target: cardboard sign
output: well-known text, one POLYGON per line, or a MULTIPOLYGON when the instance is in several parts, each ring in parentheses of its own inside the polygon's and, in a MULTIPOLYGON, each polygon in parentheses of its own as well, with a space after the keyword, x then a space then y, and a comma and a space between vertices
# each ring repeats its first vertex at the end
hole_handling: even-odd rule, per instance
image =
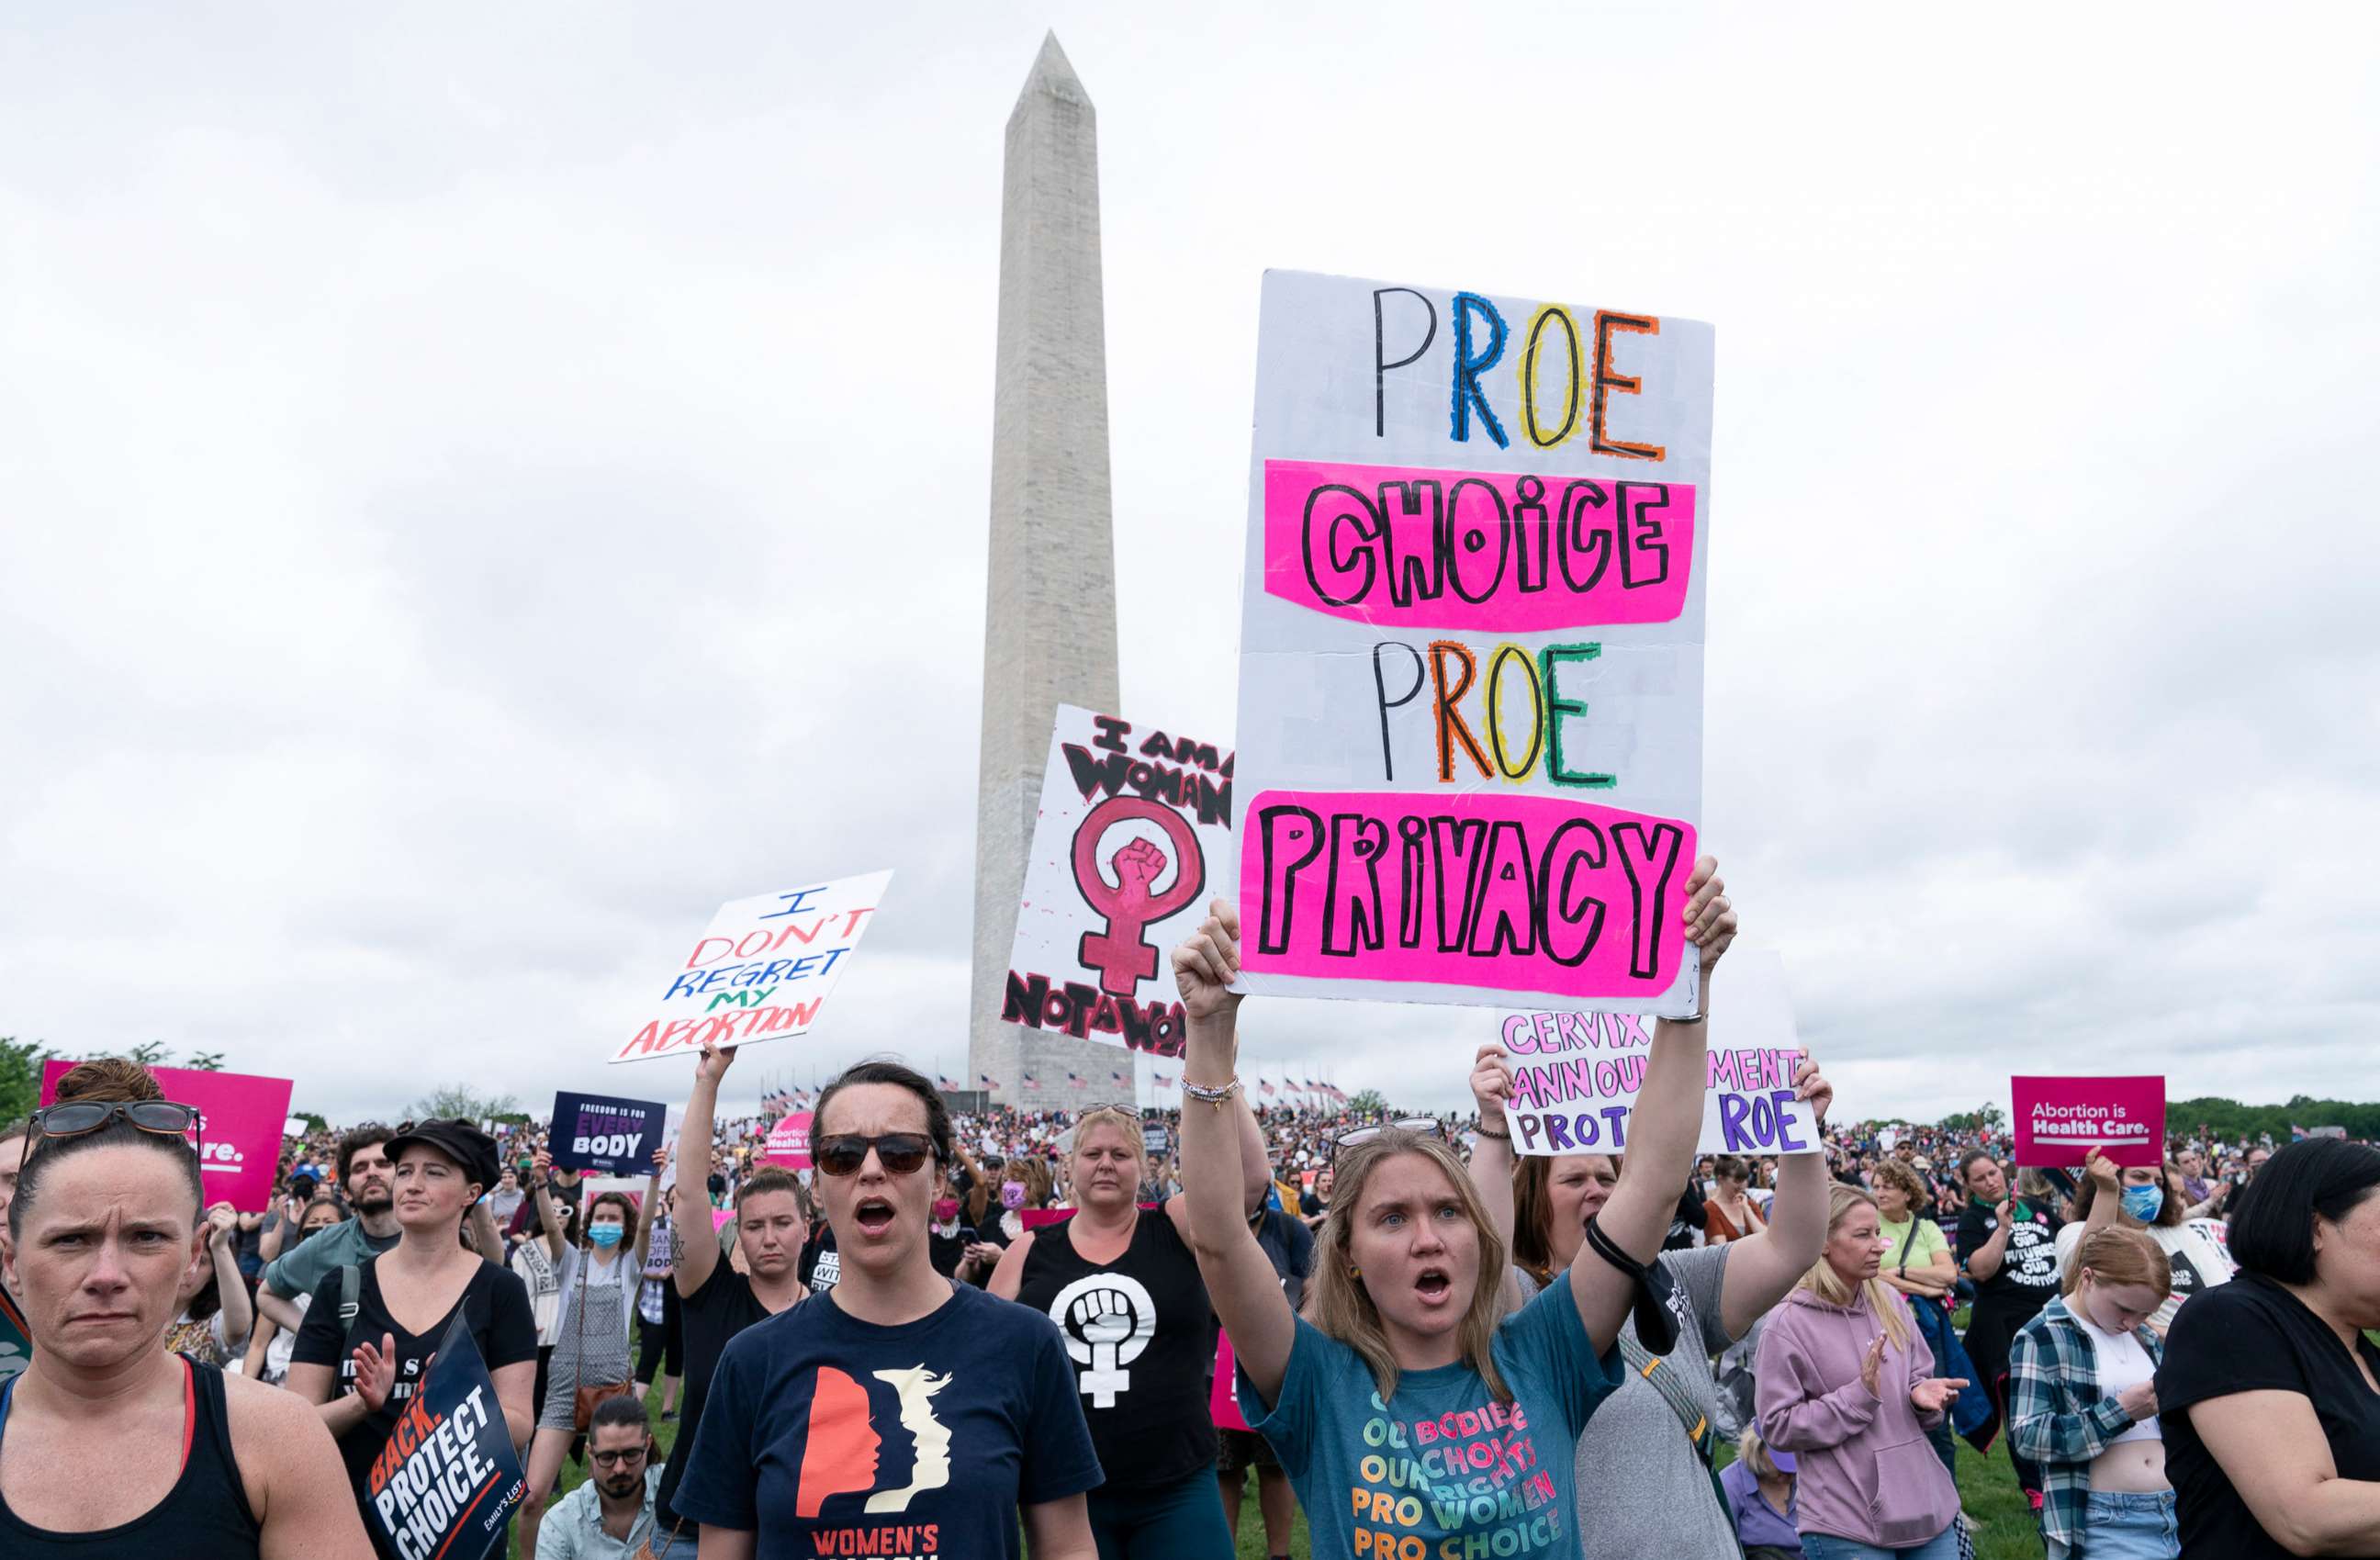
MULTIPOLYGON (((1536 1011, 1503 1015, 1498 1036, 1511 1057, 1514 1088, 1506 1113, 1514 1152, 1525 1155, 1627 1152, 1627 1130, 1641 1084, 1655 1021, 1623 1012, 1536 1011)), ((1755 949, 1730 953, 1711 1016, 1701 1152, 1763 1155, 1820 1152, 1822 1143, 1809 1102, 1794 1099, 1794 1074, 1803 1054, 1779 956, 1755 949)))
POLYGON ((1238 725, 1237 882, 1245 990, 1293 995, 1685 1014, 1697 1008, 1698 961, 1681 923, 1699 819, 1713 331, 1683 319, 1276 271, 1264 283, 1246 534, 1238 725))
MULTIPOLYGON (((227 1201, 240 1213, 268 1211, 278 1169, 292 1087, 290 1080, 209 1070, 152 1067, 151 1070, 169 1101, 196 1107, 201 1120, 200 1163, 206 1203, 227 1201)), ((41 1105, 55 1104, 58 1082, 77 1062, 54 1059, 43 1062, 41 1105)))
POLYGON ((458 1314, 442 1340, 420 1388, 410 1399, 370 1469, 367 1484, 369 1514, 403 1560, 480 1560, 503 1546, 506 1520, 526 1493, 523 1474, 488 1370, 463 1317, 458 1314))
POLYGON ((1187 1031, 1170 970, 1170 949, 1200 925, 1208 900, 1227 890, 1234 756, 1231 749, 1164 728, 1148 728, 1067 705, 1057 711, 1001 1011, 1003 1022, 1050 1029, 1169 1057, 1181 1056, 1187 1031))
POLYGON ((609 1059, 613 1064, 698 1051, 706 1041, 728 1047, 808 1034, 864 935, 892 873, 883 871, 728 902, 722 906, 681 963, 673 965, 609 1059))
POLYGON ((2014 1156, 2019 1167, 2072 1167, 2083 1164, 2092 1149, 2105 1147, 2115 1163, 2122 1167, 2161 1165, 2165 1158, 2165 1079, 2161 1076, 2106 1077, 2014 1076, 2011 1080, 2014 1156))
POLYGON ((813 1163, 810 1141, 813 1111, 789 1113, 776 1123, 766 1141, 761 1155, 762 1160, 796 1170, 811 1168, 813 1163))
POLYGON ((652 1172, 652 1154, 663 1144, 664 1104, 657 1102, 562 1091, 556 1093, 548 1143, 555 1167, 641 1178, 652 1172))

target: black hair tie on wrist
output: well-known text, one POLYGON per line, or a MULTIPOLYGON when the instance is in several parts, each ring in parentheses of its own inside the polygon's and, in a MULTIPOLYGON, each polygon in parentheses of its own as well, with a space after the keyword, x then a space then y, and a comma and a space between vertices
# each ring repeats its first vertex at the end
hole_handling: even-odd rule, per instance
POLYGON ((1631 1308, 1638 1342, 1652 1355, 1666 1355, 1678 1345, 1678 1321, 1668 1301, 1675 1285, 1657 1258, 1652 1264, 1639 1264, 1600 1230, 1597 1218, 1590 1218, 1585 1227, 1587 1244, 1600 1259, 1629 1276, 1636 1291, 1631 1308))

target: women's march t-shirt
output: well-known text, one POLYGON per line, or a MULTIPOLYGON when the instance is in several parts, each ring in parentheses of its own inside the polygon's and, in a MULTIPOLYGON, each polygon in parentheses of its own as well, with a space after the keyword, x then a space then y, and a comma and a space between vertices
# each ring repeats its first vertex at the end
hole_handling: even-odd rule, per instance
POLYGON ((896 1555, 935 1560, 1020 1555, 1018 1508, 1085 1493, 1102 1481, 1065 1346, 1049 1316, 966 1286, 954 1286, 951 1299, 921 1320, 889 1327, 858 1321, 842 1311, 830 1294, 813 1298, 736 1335, 722 1353, 673 1506, 683 1518, 756 1533, 758 1560, 817 1560, 820 1555, 896 1555))
POLYGON ((1463 1363, 1400 1373, 1394 1396, 1383 1404, 1363 1357, 1300 1317, 1279 1398, 1269 1413, 1243 1370, 1238 1382, 1239 1403, 1250 1425, 1270 1443, 1306 1513, 1316 1555, 1514 1555, 1537 1560, 1573 1560, 1578 1554, 1574 1475, 1576 1440, 1598 1404, 1625 1380, 1617 1348, 1596 1358, 1568 1284, 1561 1282, 1502 1320, 1490 1350, 1514 1400, 1500 1405, 1478 1373, 1463 1363))

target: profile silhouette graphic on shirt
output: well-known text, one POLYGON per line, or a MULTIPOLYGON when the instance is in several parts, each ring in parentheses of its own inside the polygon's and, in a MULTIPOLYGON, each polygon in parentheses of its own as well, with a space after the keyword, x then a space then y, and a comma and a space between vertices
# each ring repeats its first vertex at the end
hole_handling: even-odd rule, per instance
POLYGON ((903 1514, 917 1494, 949 1485, 951 1433, 933 1414, 930 1400, 953 1379, 917 1367, 876 1371, 871 1376, 891 1387, 894 1405, 892 1428, 906 1433, 913 1456, 908 1482, 893 1489, 877 1489, 885 1435, 879 1431, 868 1387, 839 1368, 823 1364, 817 1371, 796 1491, 796 1515, 806 1518, 820 1518, 830 1496, 867 1492, 866 1512, 903 1514))

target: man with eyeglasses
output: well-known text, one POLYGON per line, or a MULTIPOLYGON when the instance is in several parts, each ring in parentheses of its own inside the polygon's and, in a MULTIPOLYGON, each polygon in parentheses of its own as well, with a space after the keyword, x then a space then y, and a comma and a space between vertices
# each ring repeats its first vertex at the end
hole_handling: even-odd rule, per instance
POLYGON ((589 1432, 589 1480, 547 1510, 536 1543, 535 1560, 641 1560, 653 1534, 660 1467, 655 1463, 647 1409, 634 1396, 623 1395, 604 1399, 592 1413, 589 1432))

